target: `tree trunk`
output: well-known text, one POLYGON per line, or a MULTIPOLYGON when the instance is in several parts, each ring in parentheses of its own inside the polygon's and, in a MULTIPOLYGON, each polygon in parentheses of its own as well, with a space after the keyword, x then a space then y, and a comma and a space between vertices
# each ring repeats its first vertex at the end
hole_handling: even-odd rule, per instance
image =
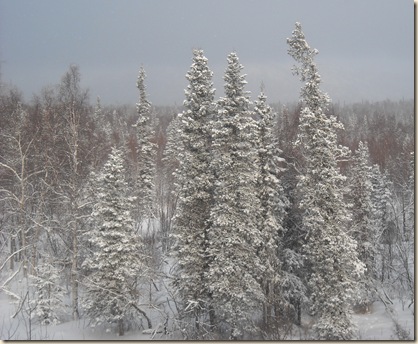
POLYGON ((124 328, 123 319, 119 319, 118 324, 118 334, 119 336, 123 336, 124 334, 124 328))
POLYGON ((301 324, 301 303, 299 298, 296 305, 297 314, 296 325, 300 326, 301 324))
MULTIPOLYGON (((12 236, 10 239, 10 254, 12 254, 14 253, 16 249, 16 245, 15 240, 12 236)), ((14 271, 14 267, 15 257, 12 257, 10 260, 10 270, 14 271)))
POLYGON ((32 252, 31 274, 34 275, 35 275, 35 268, 37 265, 37 244, 39 240, 40 231, 40 227, 36 225, 35 236, 33 241, 32 252))
POLYGON ((135 305, 136 304, 131 303, 132 307, 134 307, 140 314, 144 316, 144 317, 147 321, 148 325, 149 330, 150 329, 152 328, 152 324, 150 320, 144 311, 143 311, 135 305))
POLYGON ((215 325, 215 311, 212 305, 210 305, 209 308, 209 313, 210 325, 212 329, 215 325))
POLYGON ((78 301, 78 280, 77 282, 78 268, 77 260, 78 252, 77 227, 76 222, 74 222, 72 246, 72 257, 71 278, 72 300, 72 306, 73 320, 79 320, 78 301))
POLYGON ((20 222, 20 231, 21 247, 24 248, 21 252, 21 260, 23 263, 23 273, 24 277, 27 277, 28 273, 28 263, 26 245, 26 238, 25 227, 22 214, 21 213, 20 222))

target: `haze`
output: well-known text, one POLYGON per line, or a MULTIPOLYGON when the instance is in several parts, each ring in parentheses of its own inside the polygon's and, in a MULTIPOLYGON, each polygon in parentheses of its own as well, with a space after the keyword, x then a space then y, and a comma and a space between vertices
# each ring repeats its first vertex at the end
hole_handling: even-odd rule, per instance
POLYGON ((36 0, 0 0, 0 55, 2 84, 12 83, 22 90, 27 101, 44 86, 57 84, 71 63, 80 66, 82 85, 90 90, 91 100, 100 95, 103 104, 136 104, 138 96, 136 81, 140 65, 144 67, 148 76, 146 82, 150 100, 155 105, 182 105, 187 81, 184 76, 190 67, 193 47, 203 49, 213 72, 217 98, 223 94, 223 77, 228 52, 236 51, 247 75, 248 89, 255 98, 263 81, 269 102, 285 102, 298 100, 300 83, 290 70, 294 62, 287 54, 286 38, 290 37, 296 21, 300 21, 310 46, 319 49, 317 62, 325 90, 334 102, 343 102, 409 99, 414 98, 414 2, 409 0, 206 0, 36 0))

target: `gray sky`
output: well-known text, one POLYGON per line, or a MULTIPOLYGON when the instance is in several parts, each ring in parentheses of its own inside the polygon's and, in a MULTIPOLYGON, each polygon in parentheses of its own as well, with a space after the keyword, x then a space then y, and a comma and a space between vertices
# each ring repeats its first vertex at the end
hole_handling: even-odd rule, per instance
POLYGON ((25 99, 29 100, 45 86, 57 84, 70 65, 75 64, 80 66, 83 87, 89 88, 92 103, 99 94, 104 104, 136 104, 138 97, 136 83, 139 67, 143 65, 147 74, 146 83, 150 101, 156 105, 182 104, 187 83, 185 75, 190 68, 193 48, 202 48, 213 72, 217 98, 223 95, 223 78, 227 55, 232 51, 236 51, 247 75, 248 88, 254 100, 263 81, 269 102, 285 102, 298 100, 300 83, 291 72, 293 61, 287 54, 286 38, 291 36, 296 21, 300 21, 309 45, 318 49, 317 63, 323 82, 323 90, 328 92, 333 102, 348 102, 366 100, 377 101, 387 99, 412 99, 414 90, 414 9, 412 0, 87 0, 0 0, 0 52, 2 83, 11 82, 24 92, 25 99))

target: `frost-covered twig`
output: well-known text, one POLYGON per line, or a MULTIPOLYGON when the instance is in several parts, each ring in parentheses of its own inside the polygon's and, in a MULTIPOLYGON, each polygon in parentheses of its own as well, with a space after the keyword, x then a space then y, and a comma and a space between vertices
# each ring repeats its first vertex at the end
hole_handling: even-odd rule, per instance
POLYGON ((17 315, 21 310, 22 309, 26 299, 28 297, 29 293, 30 292, 26 292, 24 299, 23 299, 14 315, 13 314, 11 318, 15 318, 17 315))
MULTIPOLYGON (((5 332, 4 334, 5 328, 5 323, 4 318, 3 316, 3 320, 0 333, 0 338, 3 340, 13 340, 13 338, 15 335, 20 325, 20 323, 18 323, 14 330, 13 329, 13 324, 11 323, 9 323, 9 328, 7 331, 7 336, 5 332), (11 333, 11 329, 13 332, 14 333, 11 333)), ((19 338, 15 338, 15 340, 17 339, 19 338)))

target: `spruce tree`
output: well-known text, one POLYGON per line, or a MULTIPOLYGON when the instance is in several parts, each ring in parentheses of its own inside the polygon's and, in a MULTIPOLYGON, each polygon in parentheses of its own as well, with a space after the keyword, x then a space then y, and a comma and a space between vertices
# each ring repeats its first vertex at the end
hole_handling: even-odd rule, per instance
POLYGON ((196 331, 205 321, 202 316, 209 315, 210 305, 210 294, 205 276, 208 271, 208 258, 207 254, 208 240, 209 219, 212 202, 213 176, 210 169, 211 153, 211 141, 210 122, 214 113, 214 88, 211 80, 212 74, 208 67, 208 62, 202 50, 193 50, 193 62, 189 71, 186 75, 189 84, 185 92, 186 98, 184 105, 185 109, 183 113, 179 115, 179 124, 180 142, 176 142, 183 148, 179 152, 179 167, 176 175, 179 199, 178 197, 177 217, 175 217, 174 228, 176 242, 173 251, 177 259, 177 275, 175 281, 175 285, 182 301, 183 312, 189 313, 196 325, 196 331))
POLYGON ((166 129, 166 141, 161 160, 162 166, 159 170, 159 178, 160 183, 157 191, 160 207, 160 221, 162 238, 163 252, 167 252, 171 247, 173 242, 172 225, 175 215, 177 207, 178 191, 176 180, 176 172, 179 166, 179 159, 182 146, 181 147, 179 136, 179 117, 177 114, 171 121, 166 129))
POLYGON ((371 172, 372 194, 371 193, 372 211, 372 222, 374 230, 376 243, 378 250, 379 257, 376 257, 376 265, 378 278, 382 283, 386 280, 391 278, 391 267, 393 264, 393 251, 392 247, 394 239, 395 233, 394 234, 393 210, 391 206, 391 202, 393 198, 392 188, 392 184, 389 179, 387 174, 381 172, 378 164, 373 164, 371 172))
POLYGON ((112 129, 109 122, 105 119, 105 114, 102 107, 100 97, 97 97, 96 102, 95 110, 92 117, 93 121, 94 121, 96 130, 95 129, 94 134, 102 145, 105 143, 107 144, 110 140, 112 132, 112 129))
POLYGON ((61 285, 60 276, 60 269, 53 263, 51 258, 42 258, 45 260, 37 263, 39 264, 35 267, 35 275, 31 276, 31 283, 35 288, 35 293, 34 297, 31 301, 31 306, 34 309, 32 315, 36 317, 40 322, 41 325, 59 324, 62 316, 65 312, 64 301, 64 290, 61 285))
POLYGON ((277 312, 279 308, 283 303, 280 288, 282 278, 281 263, 279 258, 282 250, 282 240, 284 232, 282 224, 285 213, 285 209, 288 205, 288 200, 284 195, 284 191, 279 179, 279 173, 281 169, 279 165, 283 160, 280 156, 281 151, 277 146, 277 141, 274 137, 273 132, 273 126, 274 114, 272 109, 266 102, 266 98, 263 89, 254 105, 254 113, 255 117, 258 121, 258 155, 260 172, 257 184, 258 194, 260 201, 260 210, 258 224, 263 240, 261 247, 259 248, 258 255, 264 264, 265 268, 262 284, 266 299, 263 313, 264 319, 264 323, 270 330, 279 320, 274 321, 272 316, 280 316, 277 312))
POLYGON ((85 281, 87 288, 85 306, 93 325, 97 325, 102 323, 113 324, 117 326, 119 335, 123 335, 126 327, 125 323, 132 316, 135 309, 141 312, 136 304, 137 300, 136 280, 144 274, 145 269, 140 254, 142 247, 140 239, 134 230, 131 214, 133 198, 128 196, 128 188, 125 178, 125 170, 123 164, 122 152, 113 147, 110 156, 96 182, 97 190, 97 199, 92 215, 97 225, 96 229, 91 232, 90 242, 92 246, 92 256, 84 262, 83 266, 89 273, 85 281))
POLYGON ((298 194, 296 186, 300 166, 303 166, 303 158, 300 147, 293 143, 296 139, 299 120, 300 104, 291 113, 286 107, 282 108, 279 135, 280 148, 283 149, 283 156, 286 162, 285 164, 286 168, 281 175, 281 181, 286 197, 289 202, 283 222, 283 226, 285 229, 285 234, 282 238, 281 245, 280 259, 282 263, 282 270, 281 291, 284 303, 284 316, 286 320, 299 326, 301 325, 302 315, 302 307, 308 302, 306 283, 306 268, 302 249, 306 233, 301 225, 302 221, 302 213, 298 206, 301 195, 298 194))
POLYGON ((137 178, 137 188, 139 212, 141 220, 148 219, 154 216, 153 204, 155 200, 155 169, 156 163, 157 147, 153 140, 155 137, 155 120, 150 103, 147 96, 145 82, 146 74, 144 68, 141 66, 137 82, 137 87, 139 91, 139 101, 137 105, 138 120, 134 126, 137 128, 138 147, 137 154, 138 163, 137 178))
POLYGON ((353 165, 350 172, 351 197, 352 209, 351 235, 356 239, 358 247, 357 247, 359 259, 365 264, 366 269, 360 291, 360 298, 357 302, 359 307, 366 308, 374 301, 373 291, 376 277, 375 260, 376 243, 374 229, 372 221, 372 213, 373 209, 371 200, 372 194, 371 169, 369 165, 369 154, 367 145, 360 141, 358 148, 355 152, 353 158, 353 165))
POLYGON ((213 155, 212 168, 216 176, 214 195, 214 201, 210 218, 211 227, 208 233, 208 242, 209 271, 207 277, 218 324, 226 324, 230 332, 230 338, 242 338, 245 332, 253 330, 252 317, 256 310, 260 311, 264 297, 261 285, 261 279, 265 269, 257 253, 264 242, 257 224, 260 208, 260 202, 257 196, 257 183, 259 176, 257 148, 257 125, 251 117, 249 94, 243 89, 246 83, 245 76, 240 74, 243 67, 239 62, 237 54, 232 52, 228 57, 228 64, 225 74, 225 96, 218 101, 217 119, 213 127, 213 155))
POLYGON ((306 41, 300 24, 296 22, 296 27, 288 41, 290 54, 301 66, 294 69, 304 83, 301 89, 301 100, 304 108, 301 113, 297 143, 301 145, 305 162, 303 172, 299 177, 298 188, 301 195, 300 207, 303 213, 302 225, 307 233, 304 249, 310 272, 308 279, 310 294, 311 311, 316 320, 313 328, 318 339, 338 340, 351 339, 354 335, 354 325, 351 319, 351 301, 358 287, 357 278, 364 271, 364 266, 357 256, 357 245, 347 232, 347 225, 350 218, 344 196, 345 177, 340 174, 337 158, 347 155, 347 150, 337 144, 337 130, 343 129, 342 124, 337 121, 335 117, 325 115, 330 98, 320 90, 320 76, 314 60, 317 51, 309 47, 306 41))

